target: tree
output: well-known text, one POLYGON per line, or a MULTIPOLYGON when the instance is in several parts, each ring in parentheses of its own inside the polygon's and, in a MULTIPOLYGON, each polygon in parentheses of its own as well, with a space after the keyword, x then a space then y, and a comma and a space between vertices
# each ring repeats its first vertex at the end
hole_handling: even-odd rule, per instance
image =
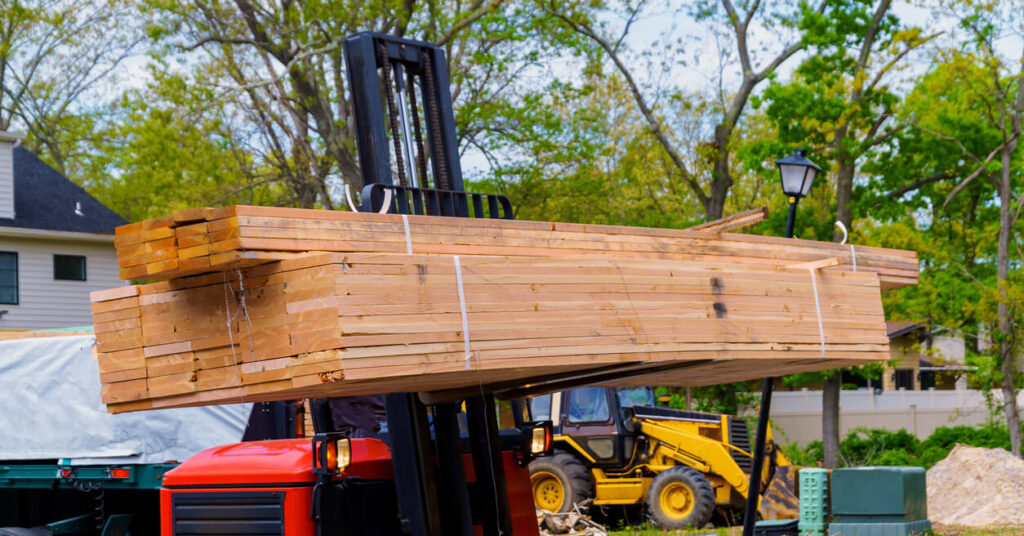
MULTIPOLYGON (((624 4, 620 9, 629 14, 619 34, 614 36, 608 26, 599 22, 592 11, 581 9, 585 4, 547 1, 544 8, 574 31, 590 39, 611 62, 628 87, 636 106, 642 115, 648 130, 668 156, 673 166, 672 170, 700 202, 707 221, 722 217, 729 190, 734 183, 730 154, 734 133, 756 87, 773 74, 787 60, 804 46, 797 36, 757 65, 749 46, 751 25, 763 17, 762 25, 792 27, 810 10, 805 8, 790 11, 764 12, 759 1, 743 5, 738 11, 731 0, 721 0, 720 4, 705 1, 697 7, 696 17, 698 21, 711 21, 727 28, 734 41, 740 69, 740 81, 735 90, 725 90, 725 76, 720 74, 718 90, 713 101, 719 103, 713 110, 717 118, 708 145, 711 149, 710 159, 713 163, 706 176, 690 165, 672 134, 671 121, 657 104, 658 98, 647 95, 627 61, 624 42, 632 26, 648 3, 644 0, 624 4)), ((677 51, 670 47, 666 50, 669 56, 677 51)), ((720 51, 725 62, 726 51, 720 51)), ((819 12, 825 8, 822 2, 819 12)))
MULTIPOLYGON (((818 149, 817 155, 835 163, 835 220, 852 230, 853 218, 851 199, 858 161, 866 154, 889 141, 906 126, 894 122, 900 99, 888 86, 892 76, 911 52, 932 40, 936 36, 923 36, 919 28, 906 27, 890 12, 891 0, 843 0, 831 3, 822 13, 810 14, 803 19, 804 37, 810 53, 797 69, 792 80, 787 82, 775 81, 765 90, 766 114, 778 127, 780 143, 795 145, 812 145, 818 149)), ((822 423, 825 467, 833 467, 839 462, 839 399, 841 388, 840 373, 827 373, 824 377, 822 423)), ((838 241, 843 235, 837 229, 833 236, 838 241)))
POLYGON ((63 173, 77 179, 77 163, 85 159, 93 141, 92 130, 106 118, 107 93, 116 83, 115 70, 135 52, 142 38, 141 29, 132 24, 131 6, 123 1, 95 2, 84 0, 0 0, 0 130, 25 129, 28 135, 26 145, 63 173))
POLYGON ((245 124, 232 116, 239 109, 228 106, 211 106, 206 103, 216 100, 213 90, 192 81, 205 75, 203 69, 185 76, 169 73, 154 65, 151 69, 152 81, 144 88, 128 90, 112 109, 118 120, 96 133, 95 153, 88 161, 89 168, 85 185, 99 200, 131 221, 161 217, 176 209, 229 204, 286 205, 290 203, 290 194, 278 179, 277 170, 265 164, 252 149, 253 133, 238 127, 245 124))
MULTIPOLYGON (((627 85, 617 78, 605 78, 596 72, 576 83, 554 81, 545 97, 529 108, 533 127, 528 130, 518 129, 519 135, 506 146, 485 149, 485 153, 493 162, 490 177, 477 182, 477 190, 500 192, 511 197, 517 218, 542 220, 676 228, 688 226, 702 219, 702 208, 685 190, 686 186, 676 179, 671 162, 653 137, 645 135, 646 126, 633 105, 627 85)), ((697 169, 709 164, 697 154, 701 140, 697 134, 706 106, 692 106, 696 99, 685 98, 665 104, 678 108, 679 137, 693 150, 686 155, 688 164, 697 169)))
POLYGON ((436 42, 446 50, 460 138, 480 145, 494 142, 481 117, 502 123, 497 114, 515 112, 531 89, 518 81, 521 70, 558 47, 547 46, 552 41, 563 43, 528 6, 505 6, 501 0, 462 2, 427 1, 422 3, 391 0, 374 4, 315 0, 258 5, 246 0, 203 0, 185 4, 164 0, 148 0, 145 4, 156 42, 166 47, 160 57, 166 62, 166 75, 181 76, 212 91, 210 105, 230 109, 235 131, 250 133, 246 150, 255 155, 259 169, 272 172, 288 194, 288 204, 333 208, 345 184, 361 185, 361 175, 356 158, 354 131, 341 46, 346 36, 366 30, 436 42), (198 65, 203 66, 203 79, 186 76, 198 65))
POLYGON ((934 166, 912 186, 948 185, 934 210, 943 211, 966 204, 973 211, 999 212, 981 221, 980 233, 995 234, 995 245, 985 239, 958 268, 978 287, 975 320, 987 324, 992 341, 994 362, 998 367, 1004 413, 1014 454, 1021 458, 1022 437, 1016 397, 1019 375, 1014 357, 1020 346, 1022 295, 1020 271, 1011 272, 1011 265, 1021 259, 1020 216, 1024 201, 1024 182, 1021 178, 1020 136, 1024 117, 1024 50, 1014 57, 1006 58, 994 44, 1001 34, 1020 30, 1019 6, 973 4, 962 6, 953 3, 952 8, 966 33, 966 39, 938 55, 932 69, 918 84, 918 104, 909 118, 923 139, 937 146, 944 146, 956 159, 942 167, 934 166))

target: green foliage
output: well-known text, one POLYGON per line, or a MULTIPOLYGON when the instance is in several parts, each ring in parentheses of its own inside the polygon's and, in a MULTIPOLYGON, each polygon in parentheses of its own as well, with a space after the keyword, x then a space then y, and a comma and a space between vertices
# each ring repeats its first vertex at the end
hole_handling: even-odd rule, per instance
MULTIPOLYGON (((748 407, 758 399, 753 386, 758 382, 740 382, 735 383, 696 387, 691 387, 691 410, 704 412, 733 415, 738 415, 740 408, 748 407)), ((686 401, 685 388, 657 387, 655 391, 657 395, 670 394, 669 408, 677 409, 686 409, 686 401)))
MULTIPOLYGON (((979 426, 938 427, 926 440, 920 440, 905 430, 894 431, 860 428, 850 431, 840 444, 841 467, 876 466, 894 466, 905 465, 929 468, 946 457, 956 444, 963 444, 977 447, 1010 449, 1009 433, 1002 424, 992 422, 979 426)), ((794 464, 800 466, 811 466, 820 465, 823 455, 821 441, 813 441, 803 448, 795 443, 782 446, 783 451, 794 464)))

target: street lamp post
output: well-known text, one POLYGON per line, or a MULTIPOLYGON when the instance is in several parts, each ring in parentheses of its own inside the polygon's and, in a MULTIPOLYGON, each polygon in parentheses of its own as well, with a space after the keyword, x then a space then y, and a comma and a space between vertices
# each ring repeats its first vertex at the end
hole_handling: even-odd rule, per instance
POLYGON ((786 229, 786 237, 791 238, 793 234, 796 210, 799 200, 807 195, 817 175, 820 171, 819 167, 806 158, 806 151, 802 149, 796 149, 792 155, 775 161, 781 178, 783 192, 789 197, 789 210, 786 229))
MULTIPOLYGON (((767 428, 774 382, 774 378, 764 378, 762 386, 762 393, 753 456, 753 460, 744 515, 743 536, 753 536, 760 494, 761 475, 763 471, 767 428)), ((799 200, 808 193, 820 169, 817 165, 806 158, 806 151, 798 148, 792 155, 776 161, 781 179, 783 191, 789 198, 789 209, 785 235, 788 239, 793 237, 796 210, 799 200)))

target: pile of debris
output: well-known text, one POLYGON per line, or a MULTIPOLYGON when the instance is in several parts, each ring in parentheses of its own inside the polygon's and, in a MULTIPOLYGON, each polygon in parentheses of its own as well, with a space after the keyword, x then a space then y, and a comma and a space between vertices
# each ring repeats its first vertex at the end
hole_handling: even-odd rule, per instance
POLYGON ((927 472, 928 516, 933 523, 976 527, 981 526, 1024 526, 1024 461, 1002 449, 990 449, 957 445, 946 458, 938 463, 927 472))
POLYGON ((588 499, 581 505, 575 505, 573 512, 555 513, 537 508, 536 513, 541 536, 567 535, 572 536, 607 536, 608 534, 605 528, 580 511, 580 507, 588 504, 592 501, 588 499))

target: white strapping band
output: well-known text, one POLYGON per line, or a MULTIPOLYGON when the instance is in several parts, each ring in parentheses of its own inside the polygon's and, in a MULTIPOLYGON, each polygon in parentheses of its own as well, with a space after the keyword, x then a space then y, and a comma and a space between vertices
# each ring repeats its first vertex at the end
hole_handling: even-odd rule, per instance
POLYGON ((412 246, 410 228, 408 221, 407 215, 403 214, 401 216, 403 223, 405 235, 406 244, 407 248, 407 254, 413 254, 412 246))
POLYGON ((465 370, 470 370, 471 366, 471 362, 470 337, 468 329, 468 321, 465 296, 464 291, 461 270, 460 260, 458 255, 453 255, 455 269, 457 282, 457 286, 462 322, 465 357, 465 370))
POLYGON ((821 347, 821 358, 825 359, 825 337, 823 327, 823 322, 816 281, 815 269, 809 269, 812 282, 812 287, 816 308, 821 347))
POLYGON ((852 267, 854 272, 857 272, 857 262, 856 257, 855 248, 853 244, 850 244, 851 255, 852 263, 852 267))

